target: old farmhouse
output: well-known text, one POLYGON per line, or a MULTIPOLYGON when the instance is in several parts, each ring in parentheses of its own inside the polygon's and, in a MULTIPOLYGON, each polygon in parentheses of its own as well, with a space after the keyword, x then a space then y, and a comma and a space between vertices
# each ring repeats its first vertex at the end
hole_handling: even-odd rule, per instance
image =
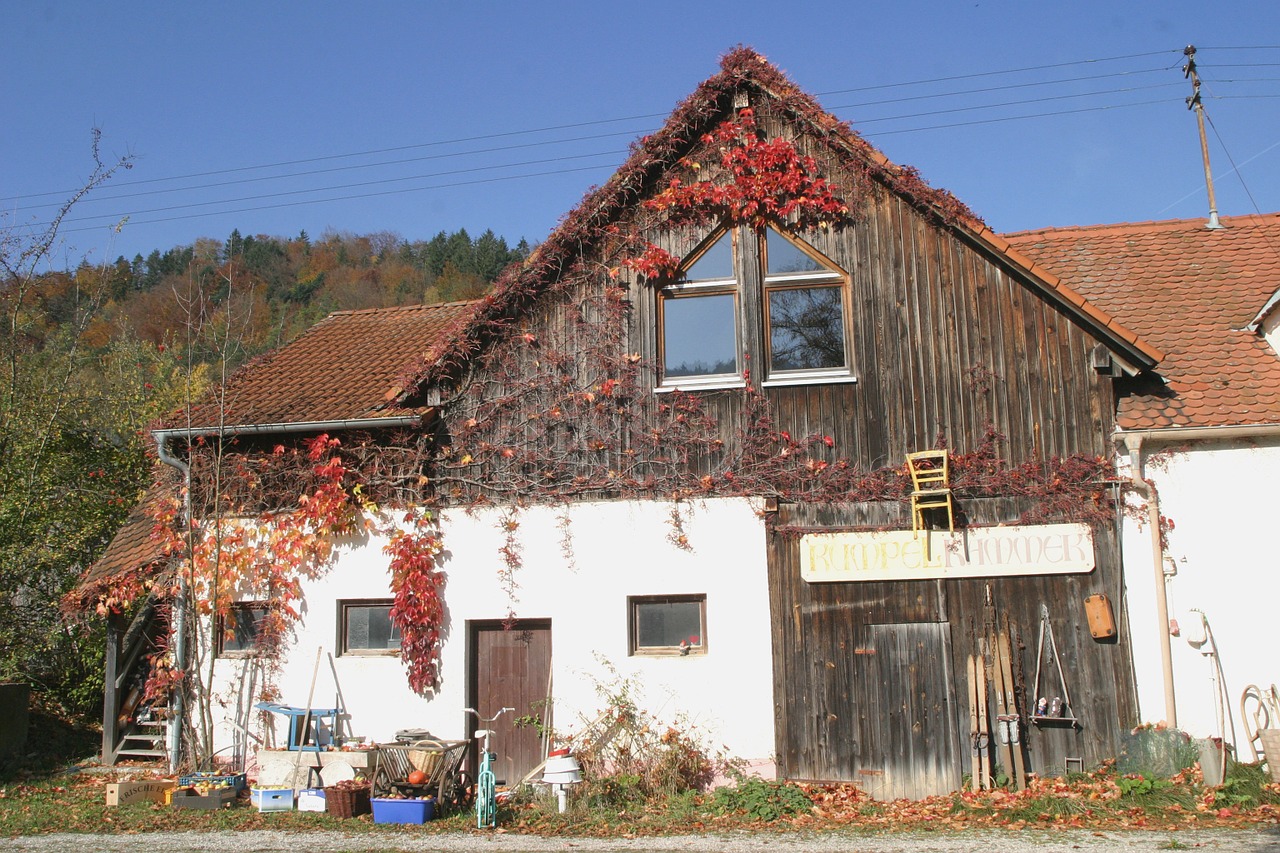
MULTIPOLYGON (((958 200, 884 157, 753 51, 739 48, 532 253, 479 302, 339 313, 234 376, 223 391, 155 433, 168 475, 86 578, 76 598, 112 619, 103 754, 126 752, 146 695, 138 662, 194 672, 217 698, 207 722, 214 749, 248 761, 277 719, 255 707, 265 686, 276 703, 338 710, 333 725, 379 742, 410 726, 458 739, 472 728, 461 709, 512 707, 565 735, 586 724, 610 692, 625 688, 661 719, 678 718, 767 776, 854 782, 880 798, 955 791, 970 768, 976 703, 1018 735, 1017 759, 1033 772, 1054 773, 1110 757, 1133 724, 1183 715, 1210 735, 1214 705, 1202 653, 1163 630, 1194 606, 1210 619, 1231 684, 1272 679, 1264 653, 1251 645, 1264 505, 1237 507, 1234 487, 1275 469, 1280 403, 1274 335, 1280 219, 1228 220, 1220 231, 1190 221, 995 235, 958 200), (192 567, 221 565, 219 579, 192 567)), ((536 730, 505 726, 497 744, 506 778, 519 778, 542 758, 536 730)))

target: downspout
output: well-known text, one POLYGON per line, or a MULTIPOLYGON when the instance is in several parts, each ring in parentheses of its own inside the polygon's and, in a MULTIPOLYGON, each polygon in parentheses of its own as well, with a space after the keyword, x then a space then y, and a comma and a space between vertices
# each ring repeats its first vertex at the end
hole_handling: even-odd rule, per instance
POLYGON ((1146 500, 1155 578, 1155 594, 1157 614, 1157 630, 1160 644, 1165 705, 1165 721, 1170 727, 1177 728, 1177 718, 1170 625, 1164 564, 1164 552, 1161 530, 1161 518, 1157 490, 1143 478, 1142 434, 1130 434, 1123 436, 1130 460, 1130 481, 1135 490, 1143 494, 1146 500))
MULTIPOLYGON (((189 464, 170 453, 168 441, 172 437, 171 433, 158 431, 154 434, 160 461, 182 472, 184 479, 183 518, 184 529, 189 529, 191 513, 191 474, 189 464)), ((186 576, 180 572, 178 594, 173 606, 173 622, 174 662, 181 667, 186 660, 186 576)), ((183 724, 183 691, 176 690, 171 701, 170 724, 167 730, 167 746, 170 773, 176 773, 180 759, 181 735, 183 724)))

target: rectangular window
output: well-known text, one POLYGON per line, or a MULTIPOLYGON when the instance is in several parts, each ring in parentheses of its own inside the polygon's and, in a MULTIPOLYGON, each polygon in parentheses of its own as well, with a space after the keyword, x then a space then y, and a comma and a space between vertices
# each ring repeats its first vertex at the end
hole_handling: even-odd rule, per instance
POLYGON ((844 328, 843 286, 833 285, 778 287, 769 289, 768 308, 770 375, 788 371, 844 371, 847 361, 844 328))
POLYGON ((764 279, 769 379, 840 377, 848 375, 849 362, 846 311, 847 276, 771 228, 766 230, 764 279))
POLYGON ((245 656, 253 653, 256 649, 262 622, 267 614, 269 606, 267 602, 253 601, 232 603, 229 618, 218 620, 217 648, 219 656, 245 656))
POLYGON ((399 629, 392 623, 390 612, 394 602, 386 599, 340 601, 338 618, 339 632, 338 645, 339 655, 393 655, 399 653, 401 637, 399 629))
POLYGON ((705 654, 707 650, 706 625, 706 595, 635 596, 628 598, 629 620, 629 652, 633 655, 676 655, 705 654))
POLYGON ((736 323, 737 308, 735 295, 731 292, 687 294, 671 289, 662 298, 663 374, 667 379, 712 378, 737 378, 739 374, 736 323))

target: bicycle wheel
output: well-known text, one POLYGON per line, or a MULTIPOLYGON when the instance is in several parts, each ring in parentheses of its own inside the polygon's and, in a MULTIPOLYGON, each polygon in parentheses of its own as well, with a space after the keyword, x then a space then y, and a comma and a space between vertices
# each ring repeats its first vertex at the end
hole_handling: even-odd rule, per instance
POLYGON ((490 770, 482 770, 476 786, 476 804, 477 824, 478 828, 491 828, 496 826, 496 805, 495 776, 490 770))

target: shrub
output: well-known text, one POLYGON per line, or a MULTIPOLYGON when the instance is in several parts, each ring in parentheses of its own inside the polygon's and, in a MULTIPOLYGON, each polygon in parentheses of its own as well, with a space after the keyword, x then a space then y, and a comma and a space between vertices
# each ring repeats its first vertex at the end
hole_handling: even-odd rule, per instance
POLYGON ((812 807, 812 803, 803 791, 795 785, 787 782, 774 782, 754 776, 738 778, 736 785, 717 788, 711 800, 711 809, 718 814, 743 813, 760 820, 770 821, 808 811, 812 807))

